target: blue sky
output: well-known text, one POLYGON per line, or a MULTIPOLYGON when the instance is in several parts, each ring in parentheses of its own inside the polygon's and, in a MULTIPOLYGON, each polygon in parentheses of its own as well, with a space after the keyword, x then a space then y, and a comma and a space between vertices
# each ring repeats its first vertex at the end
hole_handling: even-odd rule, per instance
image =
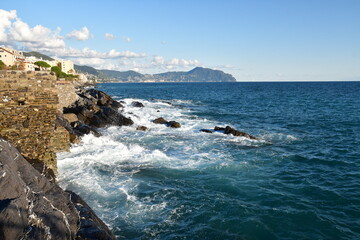
POLYGON ((70 59, 79 64, 89 65, 100 69, 135 70, 144 73, 153 73, 169 71, 187 71, 197 66, 219 69, 232 74, 240 81, 253 80, 360 80, 360 0, 263 0, 179 1, 141 0, 123 1, 119 0, 85 1, 19 1, 4 1, 0 8, 0 44, 27 50, 34 50, 53 56, 70 59))

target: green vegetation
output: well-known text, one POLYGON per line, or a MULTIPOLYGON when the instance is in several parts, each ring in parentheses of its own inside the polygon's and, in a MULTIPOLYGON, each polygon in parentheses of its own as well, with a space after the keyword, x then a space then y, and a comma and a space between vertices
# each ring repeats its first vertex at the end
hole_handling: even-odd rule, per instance
POLYGON ((72 80, 78 77, 77 75, 69 74, 67 74, 61 71, 61 68, 58 66, 53 66, 52 68, 51 66, 51 71, 55 73, 58 79, 59 78, 64 78, 68 80, 72 80))
POLYGON ((43 68, 50 68, 51 66, 47 63, 43 61, 38 61, 34 63, 36 65, 43 68))
POLYGON ((5 70, 6 68, 6 66, 2 60, 0 60, 0 70, 5 70))

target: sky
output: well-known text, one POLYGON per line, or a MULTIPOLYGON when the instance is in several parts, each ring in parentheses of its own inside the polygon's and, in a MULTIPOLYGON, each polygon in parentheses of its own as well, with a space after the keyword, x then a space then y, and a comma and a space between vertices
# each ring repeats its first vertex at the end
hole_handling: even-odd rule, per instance
POLYGON ((239 81, 283 81, 324 80, 353 81, 360 80, 360 0, 207 0, 183 0, 179 1, 159 0, 104 0, 100 1, 86 0, 38 1, 19 0, 15 1, 3 1, 0 5, 0 44, 9 47, 24 51, 37 51, 53 57, 72 60, 75 64, 92 66, 98 69, 107 69, 123 71, 134 70, 143 73, 157 73, 169 71, 188 71, 197 66, 221 70, 232 75, 239 81))

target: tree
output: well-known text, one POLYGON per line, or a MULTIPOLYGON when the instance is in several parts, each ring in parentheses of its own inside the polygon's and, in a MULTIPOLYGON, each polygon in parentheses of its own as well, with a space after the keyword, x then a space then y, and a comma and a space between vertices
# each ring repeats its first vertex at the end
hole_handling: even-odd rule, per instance
POLYGON ((43 61, 38 61, 34 63, 36 65, 40 67, 41 68, 50 68, 51 66, 47 63, 43 61))
POLYGON ((51 71, 55 73, 58 78, 66 78, 67 76, 68 75, 60 70, 62 69, 58 66, 53 66, 52 68, 51 66, 51 71))
POLYGON ((0 70, 5 70, 6 68, 6 66, 2 60, 0 60, 0 70))

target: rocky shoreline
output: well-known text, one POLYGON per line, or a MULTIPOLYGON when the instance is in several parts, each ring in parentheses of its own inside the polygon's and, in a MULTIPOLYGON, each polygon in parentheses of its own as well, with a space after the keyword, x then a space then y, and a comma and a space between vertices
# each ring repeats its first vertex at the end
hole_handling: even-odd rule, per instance
MULTIPOLYGON (((25 151, 20 151, 15 148, 22 148, 22 141, 16 141, 16 137, 21 138, 24 127, 30 136, 42 135, 41 128, 47 124, 48 131, 44 136, 49 137, 44 149, 50 151, 61 151, 68 150, 71 143, 76 144, 84 134, 92 134, 98 137, 102 136, 97 129, 109 126, 130 126, 135 124, 130 118, 123 115, 123 105, 104 92, 91 88, 84 88, 82 84, 76 83, 76 89, 73 83, 63 82, 58 81, 43 89, 41 84, 32 92, 30 83, 44 80, 55 81, 51 76, 43 75, 50 78, 39 80, 40 75, 30 78, 20 74, 20 85, 17 72, 15 75, 8 75, 0 76, 0 109, 16 112, 22 110, 30 110, 27 114, 19 119, 26 119, 17 129, 9 129, 0 125, 0 185, 1 189, 0 196, 0 239, 116 239, 108 227, 102 222, 85 202, 75 193, 61 189, 56 182, 56 158, 49 162, 46 157, 33 157, 25 151), (38 119, 43 123, 37 125, 31 118, 38 115, 36 110, 39 103, 33 104, 33 95, 41 100, 49 97, 36 93, 40 89, 46 93, 57 89, 58 102, 52 100, 57 107, 57 111, 53 110, 54 106, 47 104, 43 108, 45 115, 38 119), (19 87, 14 93, 9 90, 15 85, 19 87), (21 96, 21 91, 27 92, 21 96), (27 85, 23 89, 24 81, 27 85), (8 102, 3 99, 10 99, 8 102)), ((199 130, 207 133, 218 132, 253 139, 257 138, 227 126, 226 128, 216 127, 212 130, 203 129, 199 130)), ((181 124, 173 120, 168 121, 163 118, 159 118, 152 121, 157 124, 162 124, 172 128, 180 128, 181 124)), ((138 131, 148 131, 148 126, 134 126, 138 131)), ((143 104, 139 102, 133 102, 131 106, 143 108, 143 104)), ((36 139, 31 140, 27 139, 26 146, 37 143, 36 139)), ((35 151, 39 150, 34 145, 35 151)))

